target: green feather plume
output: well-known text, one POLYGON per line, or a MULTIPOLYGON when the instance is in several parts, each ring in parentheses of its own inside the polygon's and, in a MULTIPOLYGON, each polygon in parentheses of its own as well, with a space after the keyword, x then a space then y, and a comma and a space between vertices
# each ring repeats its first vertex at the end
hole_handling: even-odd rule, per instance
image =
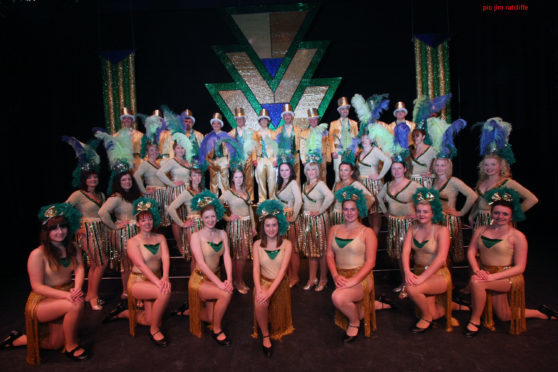
POLYGON ((445 120, 435 117, 427 119, 427 132, 430 139, 432 143, 432 146, 438 154, 442 149, 442 144, 443 136, 445 132, 450 126, 445 120))
POLYGON ((119 131, 114 136, 97 130, 95 137, 102 140, 107 152, 107 155, 111 168, 115 166, 118 161, 127 162, 130 167, 133 163, 133 154, 132 139, 130 133, 127 131, 119 131))
POLYGON ((188 163, 191 163, 194 156, 196 155, 191 141, 186 136, 186 135, 180 132, 174 132, 172 135, 173 140, 177 142, 177 144, 184 148, 185 150, 185 159, 186 159, 188 163))
POLYGON ((386 155, 391 157, 393 153, 393 134, 391 134, 387 128, 378 123, 368 125, 368 134, 370 138, 386 155))
POLYGON ((367 124, 371 117, 372 113, 368 104, 361 94, 356 94, 351 98, 351 103, 355 110, 359 119, 360 123, 363 125, 367 124))

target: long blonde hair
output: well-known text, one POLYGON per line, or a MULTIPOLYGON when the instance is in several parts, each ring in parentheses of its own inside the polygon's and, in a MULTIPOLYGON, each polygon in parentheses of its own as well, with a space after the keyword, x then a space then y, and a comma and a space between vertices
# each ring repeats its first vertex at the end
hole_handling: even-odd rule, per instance
POLYGON ((487 154, 481 161, 478 166, 479 172, 479 178, 477 184, 477 186, 482 182, 488 179, 488 175, 484 172, 483 165, 485 160, 490 158, 494 159, 498 161, 500 166, 500 171, 499 175, 502 179, 507 178, 511 178, 512 176, 510 167, 507 161, 496 154, 487 154))

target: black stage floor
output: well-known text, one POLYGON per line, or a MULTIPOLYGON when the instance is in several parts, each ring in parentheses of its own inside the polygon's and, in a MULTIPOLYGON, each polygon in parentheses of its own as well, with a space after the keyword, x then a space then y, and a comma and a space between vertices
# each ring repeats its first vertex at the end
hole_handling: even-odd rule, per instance
MULTIPOLYGON (((333 325, 333 309, 330 299, 332 288, 331 282, 323 293, 305 292, 299 285, 292 291, 295 332, 274 343, 274 356, 268 360, 262 354, 260 341, 251 338, 253 315, 249 295, 235 294, 225 318, 225 328, 234 343, 230 348, 219 347, 206 330, 201 340, 188 333, 187 318, 165 317, 163 329, 171 342, 168 348, 161 349, 152 344, 148 337, 148 328, 139 326, 135 337, 129 336, 127 320, 101 325, 102 318, 118 301, 118 290, 113 290, 101 293, 109 303, 102 312, 86 310, 80 333, 81 342, 91 350, 92 356, 90 360, 79 363, 72 362, 57 351, 42 351, 42 366, 31 368, 25 364, 25 348, 14 350, 0 350, 0 371, 38 370, 53 371, 71 370, 90 371, 128 371, 235 370, 346 370, 350 369, 373 370, 413 370, 544 371, 558 370, 558 321, 531 319, 527 321, 528 332, 518 337, 507 334, 509 323, 497 323, 496 333, 483 329, 477 338, 467 339, 461 333, 461 326, 448 334, 441 325, 421 335, 411 335, 408 329, 415 321, 410 300, 398 301, 399 309, 377 312, 378 331, 372 338, 366 339, 360 334, 356 342, 347 346, 342 343, 343 331, 333 325)), ((554 260, 549 260, 542 248, 544 244, 531 245, 526 280, 526 302, 529 308, 546 303, 558 309, 557 273, 554 269, 554 260)), ((22 275, 17 278, 3 278, 4 287, 0 310, 2 321, 0 332, 2 337, 13 328, 24 329, 23 311, 29 288, 27 277, 22 275)), ((395 279, 390 273, 376 273, 376 293, 390 295, 395 279)), ((171 308, 178 306, 186 295, 183 291, 173 294, 171 308)), ((468 321, 469 313, 457 312, 455 316, 463 326, 468 321)), ((455 277, 458 287, 465 284, 465 269, 455 277)), ((304 261, 301 270, 302 278, 306 279, 307 267, 304 261)))

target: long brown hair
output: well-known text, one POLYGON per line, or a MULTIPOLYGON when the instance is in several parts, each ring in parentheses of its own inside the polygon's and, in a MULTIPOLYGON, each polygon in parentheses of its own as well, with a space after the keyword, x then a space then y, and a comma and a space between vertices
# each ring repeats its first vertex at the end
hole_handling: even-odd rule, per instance
MULTIPOLYGON (((270 214, 271 215, 266 215, 260 222, 260 232, 261 240, 260 245, 262 248, 266 248, 267 244, 267 236, 265 233, 264 224, 265 226, 265 221, 272 218, 276 220, 279 227, 279 222, 275 216, 270 214)), ((282 245, 283 239, 281 235, 280 235, 278 230, 277 243, 277 247, 278 247, 282 245)))
MULTIPOLYGON (((55 229, 59 226, 68 228, 68 223, 64 216, 56 216, 58 217, 53 217, 46 221, 42 226, 40 234, 40 242, 42 246, 49 265, 54 271, 58 271, 60 268, 60 261, 61 255, 59 249, 53 245, 49 235, 51 231, 55 229)), ((68 229, 68 234, 62 243, 66 250, 66 258, 70 259, 75 266, 77 263, 77 250, 72 240, 71 234, 68 229)))

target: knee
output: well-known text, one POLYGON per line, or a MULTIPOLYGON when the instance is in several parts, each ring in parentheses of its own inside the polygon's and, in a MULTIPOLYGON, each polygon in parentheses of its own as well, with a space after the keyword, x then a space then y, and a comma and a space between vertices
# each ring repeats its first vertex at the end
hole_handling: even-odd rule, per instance
POLYGON ((486 282, 473 278, 471 278, 470 283, 471 290, 474 291, 484 290, 484 283, 486 282))
POLYGON ((344 297, 342 291, 338 290, 340 289, 335 289, 331 296, 333 304, 337 306, 338 306, 344 302, 344 297))
POLYGON ((421 293, 417 286, 408 286, 408 284, 405 288, 406 291, 410 297, 412 297, 416 296, 416 295, 421 293))

